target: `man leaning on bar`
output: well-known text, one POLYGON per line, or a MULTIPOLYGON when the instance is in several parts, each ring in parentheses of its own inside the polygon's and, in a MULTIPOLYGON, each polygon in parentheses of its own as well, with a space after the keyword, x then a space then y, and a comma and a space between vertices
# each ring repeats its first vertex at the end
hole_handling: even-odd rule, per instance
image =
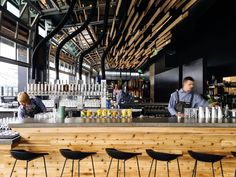
POLYGON ((194 87, 194 80, 192 77, 188 76, 189 77, 185 77, 182 82, 182 88, 172 93, 169 101, 168 108, 169 111, 172 116, 180 117, 184 117, 184 108, 194 108, 205 107, 210 106, 211 107, 216 105, 217 103, 208 104, 207 100, 205 100, 202 96, 198 94, 193 91, 194 87))

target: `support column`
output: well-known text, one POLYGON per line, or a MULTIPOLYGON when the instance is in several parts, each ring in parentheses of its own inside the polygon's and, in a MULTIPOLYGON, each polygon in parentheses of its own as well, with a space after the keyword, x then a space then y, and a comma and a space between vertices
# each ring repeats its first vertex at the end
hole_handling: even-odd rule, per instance
POLYGON ((150 85, 150 102, 154 102, 155 101, 154 96, 155 98, 155 63, 151 65, 149 69, 149 73, 150 85))

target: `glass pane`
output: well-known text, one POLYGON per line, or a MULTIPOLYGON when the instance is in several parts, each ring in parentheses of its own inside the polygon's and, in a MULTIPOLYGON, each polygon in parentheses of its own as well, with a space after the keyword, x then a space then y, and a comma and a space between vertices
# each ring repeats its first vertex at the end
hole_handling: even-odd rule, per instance
POLYGON ((8 17, 7 18, 6 14, 3 14, 2 19, 1 33, 12 38, 16 37, 15 36, 16 26, 16 22, 8 17))
POLYGON ((50 83, 54 83, 54 82, 56 78, 56 74, 54 70, 50 70, 49 73, 49 81, 50 83))
POLYGON ((39 35, 43 37, 46 37, 46 30, 44 30, 40 25, 38 28, 39 35))
POLYGON ((69 80, 69 75, 68 74, 60 73, 59 72, 59 77, 62 82, 63 80, 63 83, 66 83, 66 80, 68 84, 69 80))
POLYGON ((13 14, 17 17, 19 17, 20 13, 19 9, 14 5, 12 3, 8 2, 7 2, 7 10, 13 14))
POLYGON ((18 66, 16 65, 6 63, 2 62, 0 62, 0 86, 3 87, 4 87, 4 92, 3 94, 7 96, 7 95, 11 95, 12 91, 12 87, 13 89, 13 94, 17 94, 18 90, 18 77, 15 76, 18 76, 18 66))
POLYGON ((19 25, 18 32, 18 39, 26 43, 27 43, 29 34, 28 28, 27 30, 26 28, 19 25))
POLYGON ((16 59, 15 43, 7 39, 2 37, 1 39, 0 48, 0 56, 5 57, 11 59, 16 59))
POLYGON ((23 62, 28 63, 28 51, 27 47, 23 46, 19 44, 17 44, 17 60, 23 62))

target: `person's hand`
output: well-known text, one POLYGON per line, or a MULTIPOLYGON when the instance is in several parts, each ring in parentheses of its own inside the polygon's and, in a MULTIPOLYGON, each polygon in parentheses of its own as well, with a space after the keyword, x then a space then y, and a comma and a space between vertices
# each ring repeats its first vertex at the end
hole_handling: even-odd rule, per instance
POLYGON ((179 117, 183 118, 184 116, 184 114, 179 112, 176 114, 177 119, 179 117))

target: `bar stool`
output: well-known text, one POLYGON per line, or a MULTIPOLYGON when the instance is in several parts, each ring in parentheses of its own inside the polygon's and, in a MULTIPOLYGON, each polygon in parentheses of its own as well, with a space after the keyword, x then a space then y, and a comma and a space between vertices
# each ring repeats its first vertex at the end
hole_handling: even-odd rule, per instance
POLYGON ((196 177, 197 171, 197 163, 198 161, 207 163, 211 163, 212 165, 212 171, 213 177, 215 177, 214 167, 214 163, 219 162, 220 162, 220 166, 221 172, 222 177, 224 177, 222 164, 221 160, 226 156, 221 155, 207 154, 208 153, 195 152, 191 150, 188 151, 188 152, 193 159, 195 159, 195 163, 193 171, 192 177, 196 177))
MULTIPOLYGON (((233 151, 231 152, 234 157, 236 157, 236 150, 235 152, 233 151)), ((234 177, 236 177, 236 170, 235 168, 235 173, 234 177)))
POLYGON ((177 160, 178 169, 179 175, 179 177, 181 177, 180 167, 178 158, 183 155, 181 154, 174 154, 159 152, 157 152, 151 149, 146 149, 147 154, 152 158, 151 166, 149 172, 148 177, 150 177, 152 169, 152 167, 155 160, 155 162, 154 177, 156 177, 156 171, 157 165, 157 161, 162 161, 167 162, 167 169, 168 177, 170 176, 169 173, 169 162, 173 160, 177 160))
POLYGON ((65 159, 63 167, 61 174, 61 177, 62 177, 66 163, 68 159, 71 160, 72 160, 72 172, 71 177, 73 177, 74 169, 74 160, 78 160, 78 176, 80 176, 80 161, 90 156, 91 158, 92 165, 93 171, 93 176, 95 177, 95 171, 93 159, 93 155, 97 154, 95 153, 97 152, 85 152, 77 151, 73 151, 69 149, 60 149, 60 152, 63 157, 65 157, 65 159))
POLYGON ((140 155, 143 153, 138 153, 128 152, 120 151, 116 149, 112 148, 106 148, 106 151, 107 153, 111 158, 109 166, 106 177, 108 177, 109 173, 113 158, 118 160, 117 169, 117 177, 119 176, 119 161, 122 160, 124 161, 124 177, 125 177, 125 170, 126 164, 125 162, 130 159, 132 158, 136 158, 137 165, 138 169, 138 173, 139 177, 141 177, 139 164, 138 159, 138 155, 140 155))
POLYGON ((50 155, 47 153, 37 153, 24 150, 11 150, 10 152, 13 158, 15 158, 15 161, 11 172, 10 177, 12 177, 12 175, 14 171, 14 169, 18 160, 25 161, 26 161, 26 177, 28 176, 28 163, 31 161, 42 157, 44 162, 45 173, 46 177, 47 177, 47 170, 46 166, 45 155, 50 155))

